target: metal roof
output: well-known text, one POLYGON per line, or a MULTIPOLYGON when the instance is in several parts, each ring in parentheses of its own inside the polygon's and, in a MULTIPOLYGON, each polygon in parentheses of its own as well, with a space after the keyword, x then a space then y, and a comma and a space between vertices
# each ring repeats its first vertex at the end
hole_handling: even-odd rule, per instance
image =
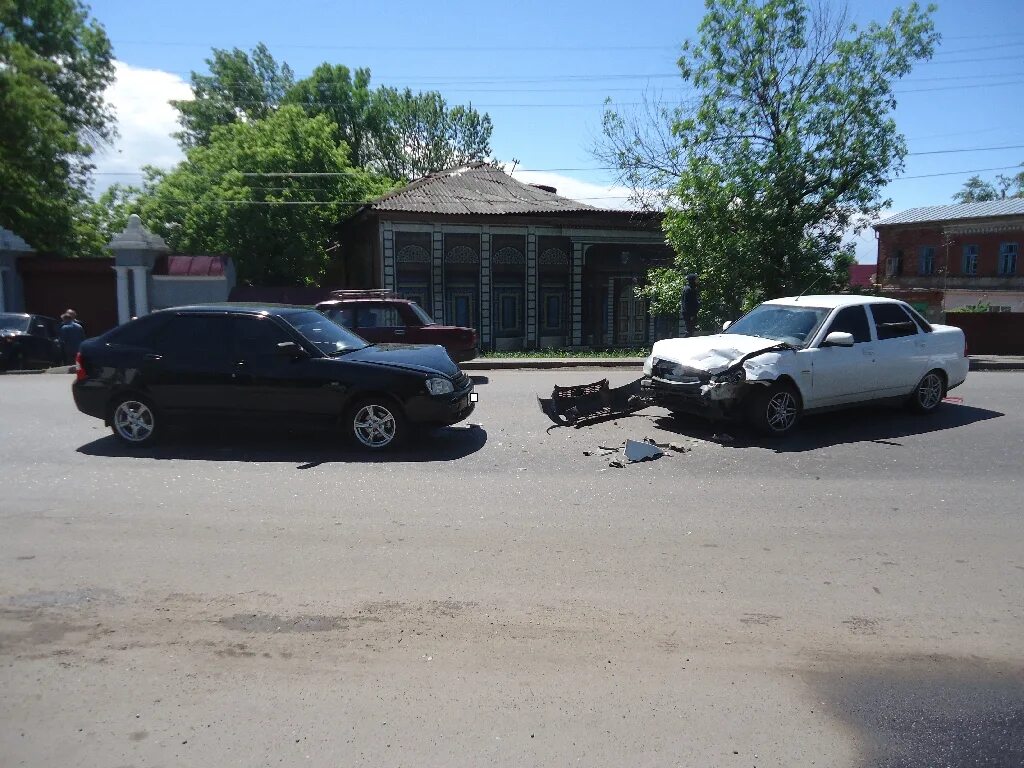
POLYGON ((1024 215, 1024 198, 1010 198, 991 201, 960 204, 930 206, 911 209, 879 221, 874 227, 902 224, 948 221, 1018 215, 1024 215))
POLYGON ((488 215, 529 214, 606 211, 518 181, 494 166, 481 162, 432 174, 416 180, 403 188, 367 204, 363 210, 412 212, 442 214, 477 214, 488 215))

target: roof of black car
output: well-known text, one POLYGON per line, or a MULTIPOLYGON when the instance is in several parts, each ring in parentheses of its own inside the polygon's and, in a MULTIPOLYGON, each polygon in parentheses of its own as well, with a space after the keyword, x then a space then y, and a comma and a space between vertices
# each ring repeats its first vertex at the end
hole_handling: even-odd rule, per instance
POLYGON ((208 304, 189 305, 168 308, 160 311, 165 312, 251 314, 287 315, 301 312, 313 311, 307 306, 302 306, 266 303, 212 303, 208 304))

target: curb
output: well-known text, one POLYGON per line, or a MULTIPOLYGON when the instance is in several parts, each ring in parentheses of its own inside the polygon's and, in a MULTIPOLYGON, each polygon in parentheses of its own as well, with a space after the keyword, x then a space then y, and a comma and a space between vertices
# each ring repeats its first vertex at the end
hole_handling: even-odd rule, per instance
POLYGON ((1024 359, 1009 360, 991 359, 975 359, 971 358, 969 366, 969 371, 1024 371, 1024 359))

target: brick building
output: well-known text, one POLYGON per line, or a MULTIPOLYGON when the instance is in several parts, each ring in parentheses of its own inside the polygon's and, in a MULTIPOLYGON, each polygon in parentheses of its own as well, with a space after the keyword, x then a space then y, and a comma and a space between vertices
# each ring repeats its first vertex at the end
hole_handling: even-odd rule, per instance
POLYGON ((936 320, 944 314, 967 306, 988 305, 991 311, 1024 313, 1024 271, 1020 262, 1020 250, 1024 240, 1024 199, 1016 198, 988 202, 935 206, 912 209, 885 219, 875 225, 878 241, 876 284, 884 293, 904 299, 936 320))

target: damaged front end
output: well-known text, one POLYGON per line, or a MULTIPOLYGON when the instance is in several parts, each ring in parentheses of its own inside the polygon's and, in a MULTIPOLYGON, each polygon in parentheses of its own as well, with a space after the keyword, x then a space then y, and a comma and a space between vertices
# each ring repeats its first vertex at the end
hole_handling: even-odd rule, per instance
POLYGON ((645 364, 644 375, 640 382, 641 392, 650 403, 667 409, 675 413, 685 413, 713 419, 731 419, 740 417, 745 402, 753 387, 771 385, 771 379, 752 378, 748 375, 747 362, 759 356, 772 352, 796 349, 789 344, 781 343, 745 354, 723 369, 713 373, 707 370, 688 366, 652 356, 645 364))

